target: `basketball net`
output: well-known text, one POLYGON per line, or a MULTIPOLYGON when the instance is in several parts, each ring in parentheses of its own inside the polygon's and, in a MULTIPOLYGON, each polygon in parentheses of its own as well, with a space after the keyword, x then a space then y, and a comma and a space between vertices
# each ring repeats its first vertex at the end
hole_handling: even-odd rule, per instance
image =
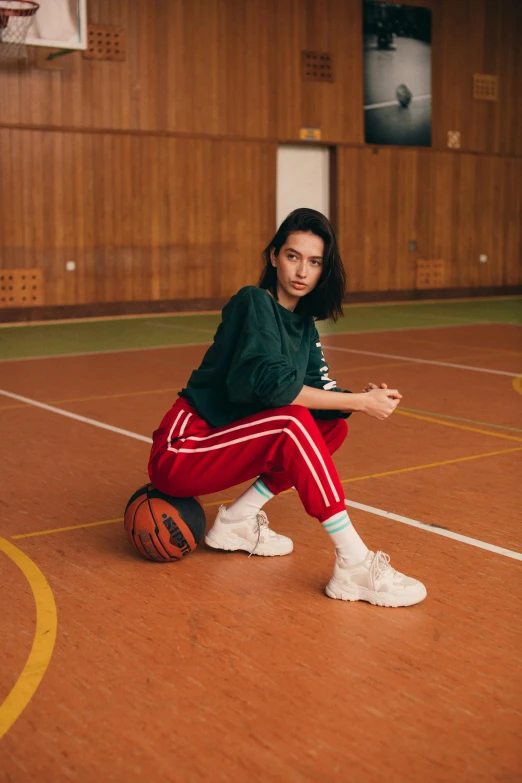
POLYGON ((9 63, 27 60, 27 48, 25 40, 34 15, 39 7, 38 3, 28 0, 0 0, 0 63, 5 62, 9 63))

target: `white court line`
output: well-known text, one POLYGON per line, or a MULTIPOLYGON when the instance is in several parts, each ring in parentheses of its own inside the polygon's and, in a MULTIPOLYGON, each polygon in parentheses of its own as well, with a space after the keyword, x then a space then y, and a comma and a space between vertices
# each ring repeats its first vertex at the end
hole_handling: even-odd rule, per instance
MULTIPOLYGON (((0 358, 0 364, 21 361, 32 361, 49 359, 74 358, 85 356, 93 356, 165 349, 191 347, 203 347, 211 345, 212 341, 206 342, 171 344, 166 344, 138 347, 79 352, 21 357, 0 358)), ((325 332, 319 334, 323 339, 331 336, 356 336, 362 334, 378 334, 396 332, 422 331, 435 329, 456 328, 467 326, 479 326, 495 324, 497 322, 477 322, 446 324, 439 324, 427 326, 397 327, 384 329, 337 332, 325 332)))
MULTIPOLYGON (((345 500, 346 505, 365 511, 369 513, 416 527, 426 532, 433 533, 507 557, 522 561, 522 554, 514 551, 510 550, 459 534, 433 527, 409 518, 374 507, 358 503, 354 501, 345 500)), ((16 394, 0 389, 0 394, 22 402, 78 421, 150 444, 151 438, 92 419, 16 394)))
POLYGON ((346 505, 363 511, 414 527, 432 533, 464 543, 514 559, 522 561, 522 553, 511 550, 484 542, 467 536, 443 529, 431 526, 410 518, 370 506, 353 501, 345 500, 346 505))
MULTIPOLYGON (((376 109, 384 107, 395 106, 399 105, 397 98, 395 100, 373 104, 364 106, 365 111, 376 109)), ((432 94, 422 94, 424 95, 413 96, 410 102, 416 101, 430 99, 432 94)))
POLYGON ((149 444, 152 442, 151 438, 120 428, 62 409, 1 389, 0 390, 0 395, 2 395, 32 406, 70 418, 118 434, 124 435, 131 438, 145 442, 149 444))
POLYGON ((486 368, 440 361, 423 359, 398 355, 391 355, 391 354, 353 349, 329 345, 322 343, 322 347, 331 350, 378 357, 387 358, 408 362, 428 364, 438 366, 448 367, 497 375, 512 377, 518 377, 521 373, 497 370, 486 368))

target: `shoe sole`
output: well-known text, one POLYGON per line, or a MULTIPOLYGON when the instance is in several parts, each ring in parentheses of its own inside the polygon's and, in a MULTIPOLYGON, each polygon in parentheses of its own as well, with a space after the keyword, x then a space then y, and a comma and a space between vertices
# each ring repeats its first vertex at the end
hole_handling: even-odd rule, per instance
POLYGON ((427 592, 424 586, 414 594, 407 597, 401 598, 388 594, 380 594, 374 591, 353 584, 341 586, 330 581, 325 588, 325 592, 328 597, 339 600, 348 601, 357 601, 361 600, 376 606, 395 608, 411 606, 421 602, 426 598, 427 592))
POLYGON ((279 551, 274 551, 273 545, 266 545, 262 543, 256 544, 248 541, 233 533, 225 534, 217 534, 211 530, 205 537, 205 542, 209 547, 220 550, 229 551, 244 551, 254 555, 265 556, 283 556, 289 554, 293 551, 293 543, 287 544, 280 544, 279 551))

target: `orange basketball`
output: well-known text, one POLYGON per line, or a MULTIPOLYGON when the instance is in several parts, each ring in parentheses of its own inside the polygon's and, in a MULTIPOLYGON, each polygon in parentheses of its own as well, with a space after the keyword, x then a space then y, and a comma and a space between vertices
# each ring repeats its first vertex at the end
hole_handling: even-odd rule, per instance
POLYGON ((147 559, 159 562, 168 562, 180 560, 192 552, 200 542, 205 532, 205 517, 202 507, 195 498, 178 498, 167 495, 155 489, 151 483, 136 491, 129 500, 125 510, 124 527, 130 542, 139 553, 147 559))

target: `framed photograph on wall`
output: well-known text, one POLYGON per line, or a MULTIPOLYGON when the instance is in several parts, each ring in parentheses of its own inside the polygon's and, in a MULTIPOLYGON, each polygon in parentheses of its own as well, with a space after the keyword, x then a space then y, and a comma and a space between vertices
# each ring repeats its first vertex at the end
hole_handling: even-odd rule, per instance
POLYGON ((420 146, 431 146, 431 10, 410 5, 363 0, 364 101, 365 141, 369 144, 420 146))

